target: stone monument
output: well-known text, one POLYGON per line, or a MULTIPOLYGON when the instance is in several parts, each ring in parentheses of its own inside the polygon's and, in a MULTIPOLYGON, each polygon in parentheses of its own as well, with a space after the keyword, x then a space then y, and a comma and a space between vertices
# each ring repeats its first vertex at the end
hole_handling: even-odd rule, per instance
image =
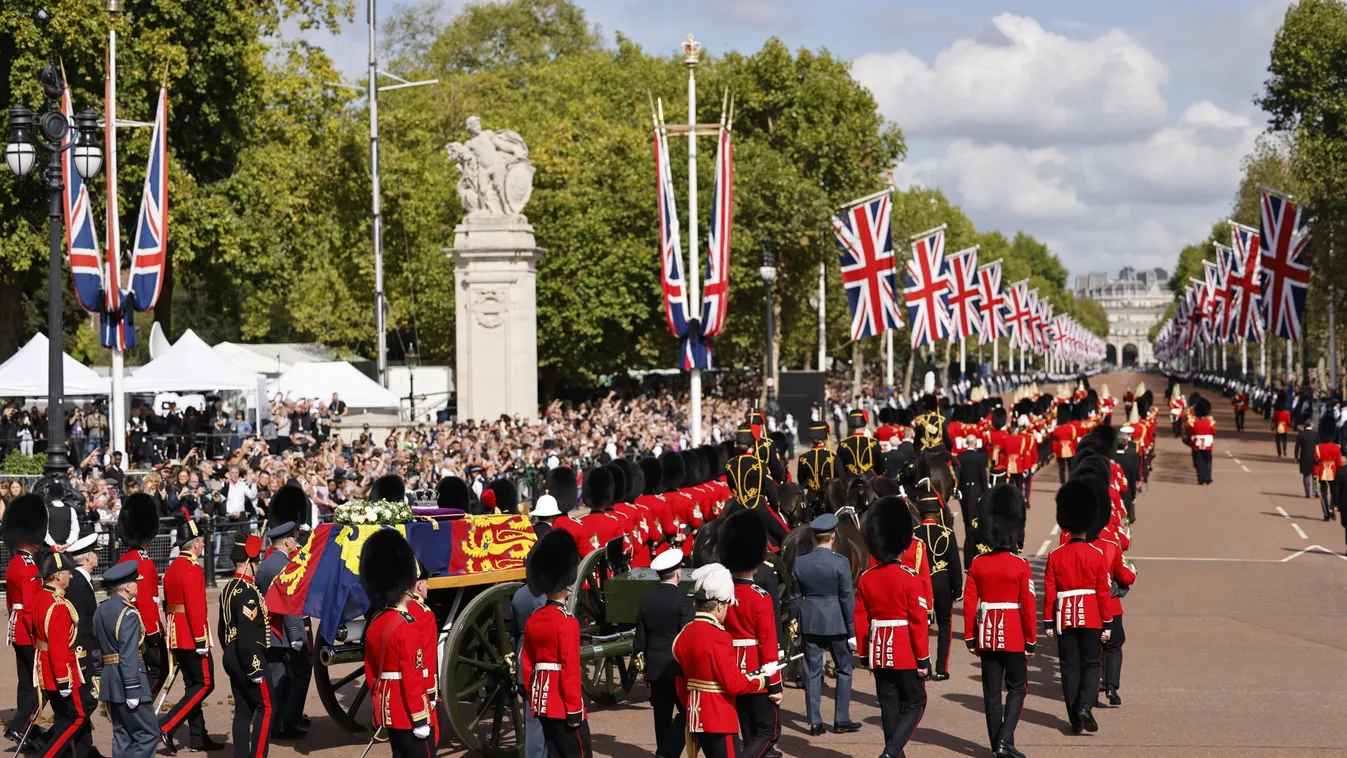
POLYGON ((446 144, 446 152, 462 174, 456 187, 467 216, 455 229, 454 246, 446 251, 455 265, 456 311, 456 383, 459 419, 493 419, 505 414, 532 418, 538 413, 536 318, 536 265, 544 251, 536 246, 533 229, 522 212, 531 195, 534 170, 527 147, 518 133, 507 130, 483 130, 478 116, 467 118, 468 141, 446 144))

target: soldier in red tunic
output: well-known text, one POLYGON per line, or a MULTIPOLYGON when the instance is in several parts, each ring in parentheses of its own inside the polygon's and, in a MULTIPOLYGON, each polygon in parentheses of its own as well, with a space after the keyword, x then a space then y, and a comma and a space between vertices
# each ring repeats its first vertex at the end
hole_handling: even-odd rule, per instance
POLYGON ((140 577, 136 605, 144 626, 145 640, 143 646, 145 663, 151 683, 152 694, 157 694, 164 683, 167 670, 167 649, 161 624, 159 574, 148 550, 159 530, 159 516, 157 504, 153 498, 143 493, 135 493, 128 497, 118 517, 117 527, 119 539, 128 549, 117 562, 133 561, 137 563, 140 577))
POLYGON ((1250 404, 1248 395, 1244 391, 1243 387, 1238 387, 1232 397, 1231 401, 1234 412, 1236 431, 1243 431, 1245 415, 1249 408, 1250 404))
POLYGON ((741 753, 740 726, 735 702, 739 696, 762 690, 771 676, 779 672, 779 662, 762 671, 743 673, 739 667, 731 635, 723 626, 736 595, 731 573, 721 564, 708 564, 693 572, 695 617, 675 638, 672 653, 682 672, 676 681, 679 698, 685 704, 690 756, 698 749, 709 758, 737 758, 741 753))
POLYGON ((1108 640, 1109 633, 1102 628, 1113 620, 1108 605, 1110 590, 1103 552, 1086 540, 1100 509, 1109 507, 1108 502, 1101 502, 1094 484, 1074 476, 1058 490, 1056 497, 1056 516, 1059 528, 1071 534, 1070 542, 1050 552, 1045 572, 1045 634, 1058 639, 1058 653, 1065 704, 1073 733, 1098 730, 1092 711, 1100 680, 1101 640, 1108 640))
POLYGON ((622 523, 611 509, 614 503, 616 483, 611 470, 605 466, 596 466, 585 472, 581 492, 582 503, 589 508, 589 513, 580 519, 582 526, 592 534, 598 549, 605 549, 610 541, 621 537, 623 533, 622 523))
POLYGON ((580 557, 573 539, 568 533, 554 530, 536 543, 527 560, 527 581, 533 593, 547 596, 547 604, 530 615, 524 629, 520 662, 529 709, 540 721, 549 758, 590 758, 593 754, 581 686, 580 625, 565 604, 575 581, 580 557))
POLYGON ((160 734, 169 754, 176 754, 172 736, 184 720, 188 722, 191 740, 188 746, 195 751, 220 749, 224 745, 212 739, 206 730, 202 705, 214 690, 213 661, 208 633, 205 575, 200 562, 205 541, 194 521, 188 521, 181 528, 178 542, 179 556, 168 566, 163 579, 167 618, 167 646, 181 674, 185 688, 181 698, 160 722, 160 734))
POLYGON ((1023 497, 1012 487, 1004 485, 993 489, 984 501, 979 519, 989 552, 976 556, 969 566, 964 592, 965 645, 981 659, 984 708, 990 745, 998 758, 1023 758, 1015 746, 1014 735, 1026 698, 1027 659, 1033 656, 1036 640, 1036 602, 1031 565, 1017 553, 1024 540, 1025 512, 1023 497))
POLYGON ((1340 485, 1337 480, 1337 473, 1343 465, 1347 465, 1340 447, 1335 441, 1337 431, 1335 422, 1331 412, 1321 419, 1318 432, 1318 443, 1314 450, 1314 460, 1313 475, 1318 485, 1324 521, 1330 520, 1341 503, 1340 485))
POLYGON ((1287 443, 1289 432, 1292 426, 1292 418, 1283 395, 1279 394, 1274 404, 1275 411, 1272 418, 1275 447, 1279 458, 1284 457, 1287 452, 1287 443))
POLYGON ((1212 483, 1212 453, 1216 428, 1214 420, 1210 417, 1211 409, 1210 401, 1203 397, 1199 396, 1193 406, 1194 419, 1191 430, 1192 455, 1196 474, 1199 485, 1212 483))
POLYGON ((553 496, 562 515, 552 522, 552 529, 565 531, 572 535, 582 556, 599 547, 599 540, 592 527, 569 515, 578 506, 579 483, 574 470, 563 465, 548 471, 545 480, 544 493, 553 496))
MULTIPOLYGON (((2 531, 5 544, 13 554, 5 573, 6 599, 9 614, 7 641, 13 646, 17 675, 17 692, 16 709, 4 736, 18 743, 37 709, 37 695, 32 676, 22 672, 32 672, 34 667, 36 634, 33 609, 42 586, 37 554, 47 532, 47 509, 40 496, 29 493, 16 499, 4 509, 2 531)), ((34 741, 30 734, 29 745, 34 741)))
POLYGON ((424 637, 414 615, 407 608, 418 574, 416 559, 404 537, 397 530, 385 529, 372 534, 362 547, 360 562, 360 580, 370 601, 372 617, 368 621, 364 639, 364 658, 366 678, 372 689, 376 729, 381 727, 386 731, 393 756, 400 758, 430 758, 435 753, 431 738, 431 704, 426 690, 433 679, 424 637))
MULTIPOLYGON (((720 529, 717 549, 721 563, 733 574, 735 599, 723 622, 726 630, 731 636, 735 656, 741 672, 748 674, 778 660, 777 622, 771 595, 754 582, 754 575, 762 563, 767 543, 766 529, 754 513, 740 511, 728 518, 720 529)), ((765 689, 739 695, 735 702, 744 744, 740 754, 743 758, 762 758, 772 750, 780 735, 779 710, 783 690, 780 675, 776 674, 769 678, 765 689)))
POLYGON ((1073 407, 1067 403, 1063 403, 1057 406, 1057 424, 1050 434, 1052 442, 1052 452, 1058 463, 1059 473, 1059 484, 1064 483, 1066 479, 1069 461, 1075 454, 1076 443, 1081 435, 1079 427, 1073 420, 1073 407))
POLYGON ((78 615, 73 605, 64 596, 72 576, 73 563, 64 553, 52 553, 42 559, 43 586, 36 596, 34 615, 36 620, 37 678, 54 713, 54 721, 50 731, 50 739, 43 752, 43 758, 55 758, 64 754, 74 738, 83 728, 87 718, 82 699, 76 691, 83 683, 76 650, 78 615))
POLYGON ((857 585, 854 618, 857 640, 857 652, 866 659, 875 679, 885 738, 885 748, 881 758, 899 758, 922 718, 927 703, 924 680, 931 676, 928 631, 928 601, 922 584, 912 569, 900 563, 899 558, 913 540, 913 519, 905 502, 896 495, 879 499, 870 506, 864 526, 867 546, 876 564, 862 574, 857 585))

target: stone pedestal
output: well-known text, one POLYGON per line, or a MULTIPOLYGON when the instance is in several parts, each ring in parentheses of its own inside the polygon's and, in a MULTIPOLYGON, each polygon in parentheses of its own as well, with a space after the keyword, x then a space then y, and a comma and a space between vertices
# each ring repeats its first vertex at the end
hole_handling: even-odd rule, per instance
POLYGON ((491 420, 505 414, 532 418, 538 413, 536 302, 536 264, 544 251, 536 246, 533 230, 524 216, 470 216, 455 228, 454 246, 446 251, 455 265, 456 316, 456 383, 459 419, 491 420))

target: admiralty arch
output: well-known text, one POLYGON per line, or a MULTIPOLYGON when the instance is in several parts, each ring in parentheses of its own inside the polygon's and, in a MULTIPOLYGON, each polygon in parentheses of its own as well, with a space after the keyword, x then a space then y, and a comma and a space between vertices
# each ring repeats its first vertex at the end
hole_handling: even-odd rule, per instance
POLYGON ((1170 275, 1162 268, 1137 270, 1126 266, 1114 276, 1107 273, 1093 273, 1076 276, 1075 295, 1091 298, 1100 304, 1107 313, 1109 325, 1106 352, 1106 362, 1119 366, 1146 366, 1155 362, 1148 334, 1151 328, 1160 321, 1173 296, 1164 286, 1170 275))

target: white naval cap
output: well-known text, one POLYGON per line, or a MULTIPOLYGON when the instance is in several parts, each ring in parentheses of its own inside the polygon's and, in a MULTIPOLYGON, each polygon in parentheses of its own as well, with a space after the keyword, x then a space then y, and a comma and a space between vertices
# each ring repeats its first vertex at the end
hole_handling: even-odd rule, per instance
POLYGON ((671 570, 679 566, 684 556, 680 549, 667 549, 656 556, 651 562, 651 568, 660 574, 671 570))

